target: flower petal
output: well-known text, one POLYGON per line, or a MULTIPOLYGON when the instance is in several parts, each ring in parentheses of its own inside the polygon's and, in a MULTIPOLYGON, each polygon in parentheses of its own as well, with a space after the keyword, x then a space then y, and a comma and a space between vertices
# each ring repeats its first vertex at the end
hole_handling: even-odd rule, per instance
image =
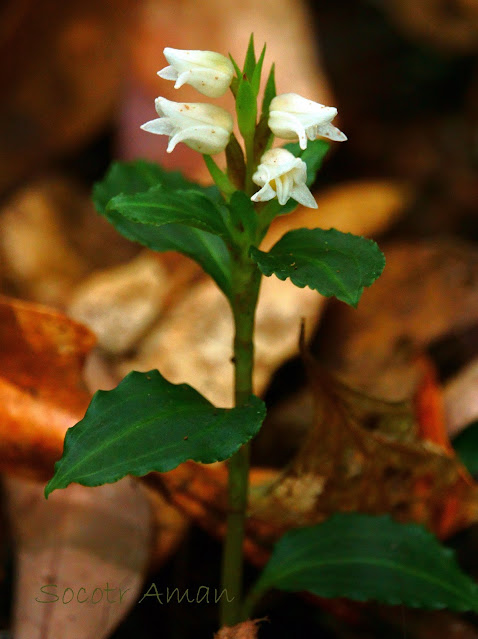
POLYGON ((151 133, 162 135, 172 135, 174 131, 174 127, 171 122, 169 118, 159 118, 147 122, 140 127, 141 129, 151 133))
POLYGON ((336 127, 330 123, 325 124, 318 127, 318 135, 336 141, 345 141, 348 139, 346 135, 336 127))
POLYGON ((267 183, 257 192, 251 197, 251 200, 257 202, 268 201, 276 197, 276 193, 271 186, 267 183))
POLYGON ((291 191, 291 197, 304 206, 311 208, 317 209, 318 207, 317 203, 308 187, 304 184, 300 184, 294 186, 291 191))
POLYGON ((171 139, 168 145, 167 152, 172 152, 177 144, 182 141, 189 147, 203 154, 212 155, 219 153, 225 149, 231 133, 220 127, 213 127, 205 125, 197 125, 177 131, 171 139))
POLYGON ((178 77, 178 73, 177 72, 174 68, 173 66, 168 66, 164 68, 157 72, 157 75, 163 79, 175 81, 178 77))
POLYGON ((278 111, 270 111, 268 125, 274 135, 283 139, 292 139, 299 138, 300 148, 304 151, 307 145, 307 141, 305 129, 300 120, 294 114, 278 111))

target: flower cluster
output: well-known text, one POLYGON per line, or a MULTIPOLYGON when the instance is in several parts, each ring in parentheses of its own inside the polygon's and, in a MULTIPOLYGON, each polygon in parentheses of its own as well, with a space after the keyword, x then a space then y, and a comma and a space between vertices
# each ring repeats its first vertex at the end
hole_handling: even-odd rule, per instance
MULTIPOLYGON (((214 155, 226 150, 233 128, 233 120, 228 111, 215 105, 200 103, 178 103, 160 97, 154 102, 159 117, 142 125, 142 130, 170 137, 167 152, 171 152, 179 142, 184 142, 189 147, 206 155, 214 155)), ((337 114, 337 109, 314 102, 294 93, 276 95, 269 104, 268 127, 275 137, 287 140, 298 139, 301 150, 306 150, 308 140, 324 137, 336 141, 346 141, 346 136, 331 123, 337 114)), ((177 89, 188 83, 205 96, 214 98, 222 96, 232 84, 234 76, 234 66, 228 58, 216 52, 165 48, 164 53, 169 65, 157 73, 161 78, 174 81, 177 89)), ((270 149, 261 156, 260 162, 252 176, 252 181, 262 188, 250 198, 255 202, 267 201, 276 197, 282 206, 290 197, 307 207, 316 208, 317 204, 306 184, 306 163, 285 149, 270 149)))

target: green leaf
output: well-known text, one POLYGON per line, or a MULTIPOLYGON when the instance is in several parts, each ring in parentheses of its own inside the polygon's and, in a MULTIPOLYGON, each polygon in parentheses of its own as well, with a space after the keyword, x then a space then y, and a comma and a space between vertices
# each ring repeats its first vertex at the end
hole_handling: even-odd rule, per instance
POLYGON ((223 200, 216 186, 204 188, 186 179, 178 172, 167 172, 156 164, 140 160, 132 162, 114 162, 104 179, 94 186, 93 197, 98 212, 106 216, 121 234, 130 239, 157 251, 177 251, 196 261, 215 281, 229 299, 231 294, 230 258, 226 245, 221 238, 196 228, 180 224, 167 224, 160 226, 139 223, 126 218, 117 211, 107 207, 111 199, 120 194, 131 195, 144 192, 155 186, 160 186, 173 192, 177 189, 184 191, 189 190, 199 192, 220 208, 223 200))
POLYGON ((266 49, 266 45, 264 45, 260 56, 254 69, 251 79, 251 85, 256 96, 256 98, 259 92, 262 71, 263 63, 265 55, 266 49))
POLYGON ((233 409, 218 409, 190 386, 185 384, 175 385, 165 380, 157 370, 146 373, 132 372, 112 391, 98 391, 94 396, 83 419, 67 431, 62 458, 55 465, 55 474, 45 488, 46 497, 55 489, 64 488, 73 482, 88 486, 95 486, 116 481, 128 474, 141 476, 153 471, 167 472, 188 459, 206 464, 227 459, 258 432, 265 416, 265 404, 253 395, 247 404, 233 409))
POLYGON ((241 78, 242 74, 240 69, 237 63, 231 54, 229 52, 229 57, 232 63, 236 73, 237 77, 237 78, 241 78))
POLYGON ((356 308, 364 287, 369 286, 380 276, 385 264, 385 258, 375 242, 371 240, 335 230, 309 229, 299 229, 287 232, 267 254, 254 247, 250 249, 251 258, 257 263, 262 273, 267 276, 274 274, 281 280, 288 278, 297 286, 302 288, 306 286, 317 291, 325 296, 333 296, 356 308))
POLYGON ((179 224, 169 224, 159 227, 145 225, 130 221, 113 210, 108 214, 108 218, 118 232, 129 239, 158 252, 175 251, 179 252, 195 261, 211 276, 229 300, 232 294, 231 278, 231 262, 229 252, 223 240, 219 237, 210 233, 194 228, 179 224))
POLYGON ((316 176, 322 165, 324 159, 330 147, 330 144, 324 140, 318 139, 319 140, 308 141, 306 149, 303 151, 301 150, 298 142, 285 145, 284 148, 290 151, 294 156, 299 157, 307 164, 307 178, 306 183, 309 187, 314 183, 316 176))
POLYGON ((254 48, 254 38, 253 34, 251 34, 246 54, 244 66, 243 70, 243 74, 246 76, 248 80, 251 80, 255 69, 256 63, 255 53, 254 48))
POLYGON ((268 119, 269 110, 270 104, 272 100, 276 95, 275 76, 275 64, 272 64, 268 78, 265 86, 263 99, 261 113, 261 119, 264 118, 268 119))
POLYGON ((227 241, 231 240, 230 235, 223 220, 221 209, 209 198, 202 192, 198 190, 172 190, 161 185, 152 187, 146 192, 129 195, 118 195, 110 200, 106 208, 106 216, 112 211, 116 211, 129 220, 138 223, 150 226, 161 226, 165 224, 180 223, 218 235, 227 241))
POLYGON ((105 215, 106 207, 110 199, 120 194, 132 194, 147 191, 153 186, 161 185, 171 190, 179 189, 184 190, 188 189, 199 190, 212 199, 217 200, 217 188, 204 188, 195 183, 188 180, 177 171, 172 172, 166 171, 156 164, 142 160, 138 160, 130 162, 114 162, 111 166, 103 180, 96 183, 93 189, 93 201, 99 213, 105 215))
POLYGON ((399 524, 388 516, 373 516, 355 513, 335 514, 319 525, 290 531, 277 543, 270 560, 254 588, 255 596, 271 588, 289 591, 307 591, 325 598, 345 597, 360 601, 374 600, 391 605, 404 604, 408 606, 432 609, 449 608, 456 611, 478 610, 478 586, 461 571, 454 558, 452 551, 442 546, 433 535, 417 524, 399 524))
POLYGON ((250 82, 246 79, 242 79, 239 84, 236 100, 236 110, 239 130, 244 138, 252 137, 255 131, 257 114, 257 102, 255 93, 250 82))
POLYGON ((452 444, 461 461, 472 475, 478 475, 478 421, 474 421, 455 438, 453 440, 452 444))

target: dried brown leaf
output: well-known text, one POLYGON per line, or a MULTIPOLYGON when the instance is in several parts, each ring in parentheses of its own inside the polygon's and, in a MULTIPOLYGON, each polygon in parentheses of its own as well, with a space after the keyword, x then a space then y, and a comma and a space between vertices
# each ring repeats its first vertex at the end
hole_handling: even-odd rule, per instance
POLYGON ((54 462, 61 456, 64 435, 67 429, 82 418, 91 397, 82 384, 81 371, 85 357, 95 343, 94 335, 85 327, 76 323, 62 314, 38 305, 2 297, 0 301, 0 468, 4 471, 23 474, 44 479, 51 477, 54 462))
POLYGON ((319 337, 320 342, 317 352, 320 361, 337 372, 354 386, 374 395, 394 401, 411 398, 422 374, 417 357, 428 345, 442 336, 476 324, 478 320, 478 252, 474 246, 462 241, 437 241, 400 243, 382 246, 387 261, 383 275, 363 294, 357 311, 338 303, 324 320, 319 337))
POLYGON ((8 512, 15 544, 16 564, 15 602, 13 612, 13 631, 16 639, 105 639, 137 602, 149 558, 152 531, 149 499, 140 485, 128 477, 117 483, 94 488, 73 485, 52 495, 47 502, 43 497, 44 484, 16 478, 7 478, 4 483, 7 498, 8 512), (49 592, 55 594, 58 599, 48 596, 49 592), (49 584, 57 587, 43 588, 49 584))

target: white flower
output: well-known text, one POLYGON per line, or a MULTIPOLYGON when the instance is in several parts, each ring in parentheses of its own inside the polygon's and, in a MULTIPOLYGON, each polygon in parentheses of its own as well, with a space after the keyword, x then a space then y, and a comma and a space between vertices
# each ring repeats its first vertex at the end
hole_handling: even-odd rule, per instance
POLYGON ((209 51, 191 50, 180 50, 167 47, 163 52, 170 65, 157 73, 161 78, 175 81, 174 88, 179 88, 185 84, 189 84, 204 95, 215 98, 224 94, 230 86, 234 73, 234 68, 230 60, 221 54, 209 51))
POLYGON ((155 134, 168 135, 170 139, 167 149, 168 153, 172 152, 178 142, 183 142, 189 147, 203 154, 217 154, 224 150, 228 143, 233 127, 233 121, 231 115, 224 109, 218 106, 200 103, 181 103, 170 101, 163 97, 158 97, 155 102, 155 108, 160 117, 142 125, 141 129, 155 134))
POLYGON ((252 196, 251 200, 258 202, 270 200, 277 196, 279 203, 283 206, 290 197, 306 207, 317 208, 317 204, 312 194, 306 185, 307 169, 305 162, 295 156, 286 149, 275 148, 266 152, 261 158, 261 162, 252 178, 253 182, 262 187, 259 191, 252 196))
POLYGON ((271 102, 268 123, 269 127, 275 136, 285 139, 294 139, 298 137, 301 150, 306 149, 308 139, 313 140, 320 136, 336 141, 344 141, 348 138, 337 128, 330 123, 337 114, 337 109, 333 107, 328 107, 304 98, 297 94, 289 93, 276 96, 271 102))

